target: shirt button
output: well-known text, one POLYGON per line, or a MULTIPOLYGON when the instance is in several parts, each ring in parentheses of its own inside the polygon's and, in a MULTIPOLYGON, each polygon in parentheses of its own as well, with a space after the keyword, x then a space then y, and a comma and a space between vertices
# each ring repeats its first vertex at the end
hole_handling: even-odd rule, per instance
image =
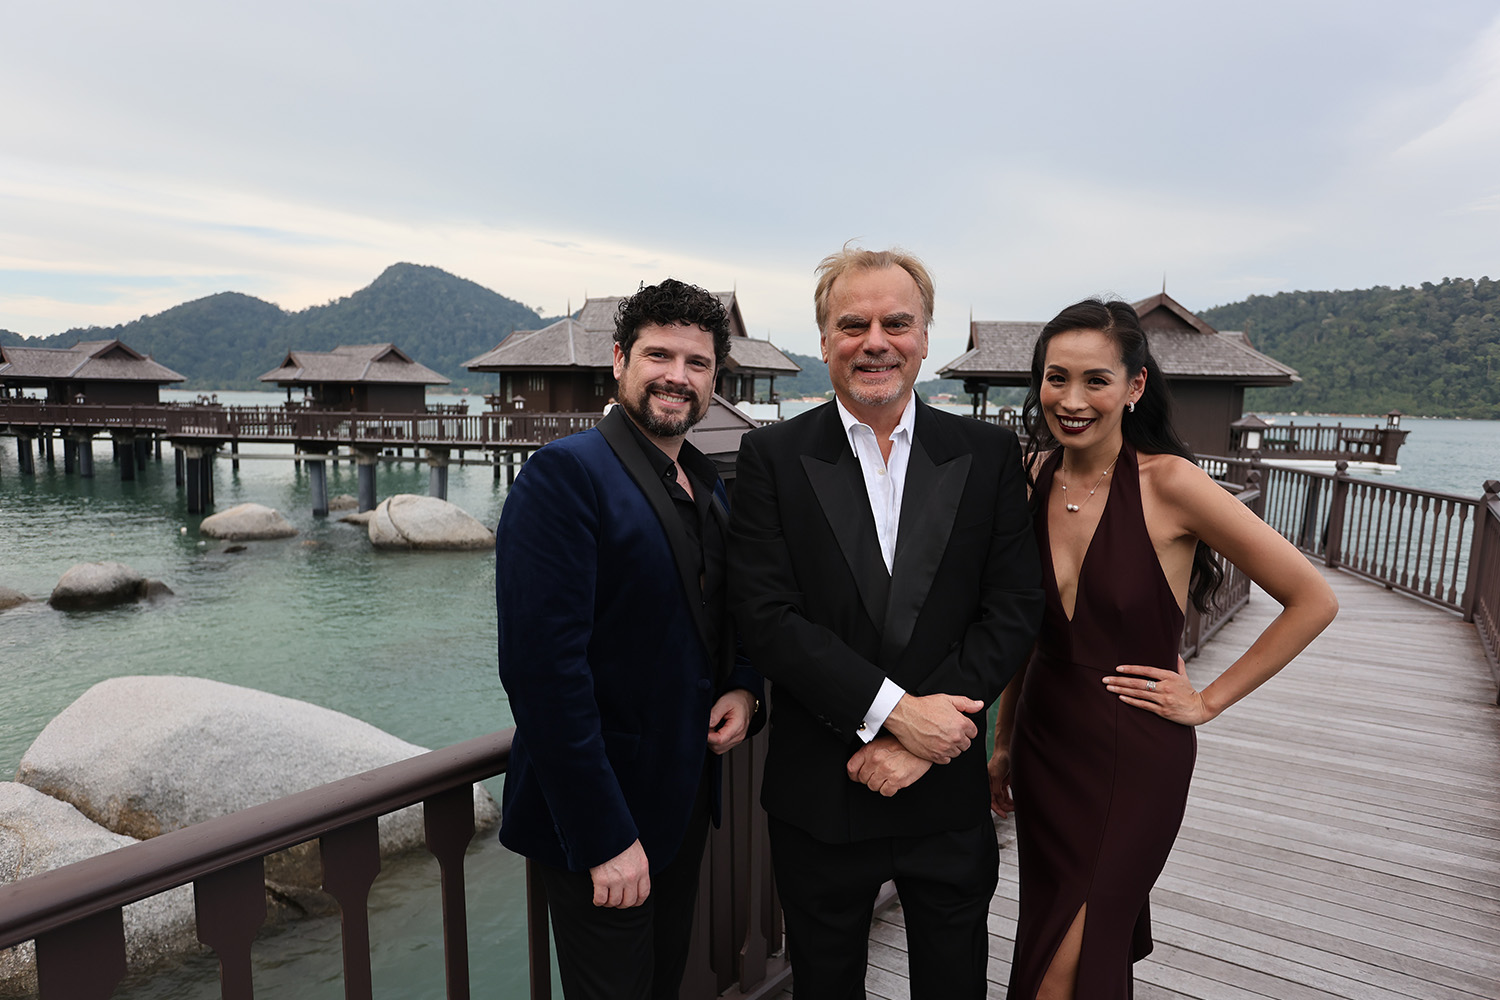
POLYGON ((884 467, 877 470, 877 476, 885 476, 887 471, 884 467))

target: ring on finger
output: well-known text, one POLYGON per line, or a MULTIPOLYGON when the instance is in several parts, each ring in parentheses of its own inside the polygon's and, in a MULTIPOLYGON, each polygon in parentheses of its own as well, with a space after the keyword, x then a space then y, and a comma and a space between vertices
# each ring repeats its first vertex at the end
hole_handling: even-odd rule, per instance
POLYGON ((1149 691, 1154 691, 1157 686, 1157 682, 1154 680, 1148 680, 1146 683, 1146 689, 1149 691))

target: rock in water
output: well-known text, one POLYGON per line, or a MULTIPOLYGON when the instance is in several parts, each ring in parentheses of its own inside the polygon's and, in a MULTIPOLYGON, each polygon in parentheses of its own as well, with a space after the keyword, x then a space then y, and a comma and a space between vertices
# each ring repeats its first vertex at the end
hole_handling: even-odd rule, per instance
MULTIPOLYGON (((90 821, 74 807, 20 783, 0 782, 0 884, 16 881, 136 843, 134 838, 113 833, 90 821)), ((196 945, 193 887, 183 886, 127 906, 123 909, 127 966, 132 971, 143 971, 159 963, 164 957, 193 949, 196 945)), ((33 995, 36 989, 34 943, 30 942, 0 951, 0 996, 33 995)))
MULTIPOLYGON (((99 682, 50 722, 23 756, 15 779, 75 806, 88 818, 115 832, 144 839, 414 756, 425 750, 344 714, 296 700, 210 680, 175 676, 128 676, 99 682)), ((317 897, 307 892, 321 885, 321 866, 316 841, 267 858, 267 881, 271 888, 316 907, 317 897)), ((418 846, 425 841, 419 805, 380 818, 380 844, 384 855, 418 846)), ((481 828, 498 824, 498 809, 486 790, 475 785, 476 824, 481 828)))
POLYGON ((376 547, 391 549, 459 550, 493 549, 495 541, 493 533, 456 505, 434 497, 398 493, 376 507, 368 526, 369 538, 376 547))
POLYGON ((26 603, 30 600, 24 593, 0 585, 0 611, 26 603))
POLYGON ((201 533, 210 537, 233 540, 258 540, 291 537, 299 532, 279 511, 263 505, 252 503, 243 503, 222 512, 211 515, 202 521, 199 529, 201 533))
POLYGON ((117 562, 95 562, 75 565, 64 574, 50 596, 49 603, 57 609, 84 609, 104 607, 137 600, 146 595, 148 581, 139 573, 130 567, 117 562))
POLYGON ((349 494, 340 494, 333 497, 329 500, 328 508, 330 512, 349 510, 356 510, 358 506, 358 502, 357 498, 349 494))

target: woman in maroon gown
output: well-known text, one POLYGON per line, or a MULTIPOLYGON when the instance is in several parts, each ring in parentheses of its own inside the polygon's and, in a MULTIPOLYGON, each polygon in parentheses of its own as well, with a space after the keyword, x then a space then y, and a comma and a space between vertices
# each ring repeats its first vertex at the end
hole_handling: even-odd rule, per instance
POLYGON ((1134 310, 1126 303, 1089 300, 1068 308, 1043 329, 1034 352, 1031 386, 1025 406, 1034 525, 1043 561, 1047 608, 1034 657, 1002 696, 990 772, 993 806, 1002 816, 1016 811, 1020 877, 1020 908, 1009 995, 1012 1000, 1125 1000, 1132 995, 1131 964, 1152 950, 1148 895, 1167 858, 1182 819, 1195 753, 1194 726, 1208 722, 1286 665, 1331 621, 1338 607, 1327 584, 1301 553, 1201 471, 1170 425, 1170 399, 1134 310), (1187 599, 1203 609, 1223 576, 1209 548, 1230 559, 1285 608, 1247 651, 1202 691, 1194 689, 1177 654, 1187 599))

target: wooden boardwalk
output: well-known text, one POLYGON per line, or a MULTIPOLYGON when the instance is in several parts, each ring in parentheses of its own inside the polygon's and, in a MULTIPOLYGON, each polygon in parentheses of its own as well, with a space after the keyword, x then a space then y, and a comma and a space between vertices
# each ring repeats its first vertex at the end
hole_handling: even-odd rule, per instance
MULTIPOLYGON (((1136 967, 1136 1000, 1301 1000, 1330 997, 1370 1000, 1495 1000, 1500 997, 1500 719, 1495 683, 1473 628, 1456 616, 1344 574, 1328 572, 1342 611, 1326 634, 1270 684, 1200 731, 1197 771, 1182 833, 1152 898, 1157 950, 1136 967)), ((1005 997, 1017 905, 1013 825, 1001 823, 1001 884, 991 907, 991 997, 1005 997)), ((908 998, 903 916, 898 904, 878 916, 872 929, 867 987, 871 997, 908 998)), ((1189 670, 1200 686, 1234 659, 1273 616, 1277 604, 1257 589, 1250 604, 1208 644, 1189 670)))

